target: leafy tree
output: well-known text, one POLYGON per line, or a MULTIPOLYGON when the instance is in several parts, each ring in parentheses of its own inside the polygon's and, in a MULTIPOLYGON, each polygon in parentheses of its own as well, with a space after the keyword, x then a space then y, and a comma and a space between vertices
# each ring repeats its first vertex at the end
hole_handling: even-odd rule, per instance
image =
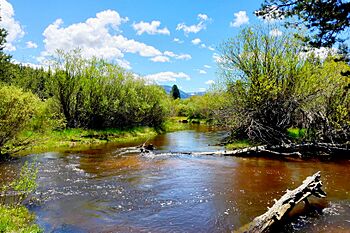
POLYGON ((50 76, 51 90, 67 122, 67 127, 73 128, 80 127, 97 129, 112 128, 125 128, 135 126, 159 126, 163 121, 167 111, 165 102, 167 97, 164 91, 160 87, 152 85, 146 85, 142 79, 135 78, 133 74, 124 70, 120 66, 108 63, 100 59, 83 59, 79 51, 74 51, 70 53, 59 52, 56 58, 54 67, 55 69, 54 75, 50 76))
POLYGON ((292 17, 296 16, 299 20, 293 23, 287 21, 286 26, 296 26, 302 23, 315 35, 311 38, 306 36, 305 38, 312 46, 319 47, 323 46, 330 47, 338 41, 343 41, 339 38, 342 31, 347 30, 350 25, 350 1, 334 0, 302 0, 298 1, 292 0, 264 0, 264 2, 259 10, 254 13, 265 18, 271 18, 292 17))
POLYGON ((25 92, 19 88, 12 86, 5 86, 1 85, 0 88, 0 155, 5 144, 16 137, 16 135, 26 127, 31 119, 37 111, 37 107, 39 103, 39 99, 31 93, 25 92))
POLYGON ((246 137, 256 141, 273 144, 292 142, 287 133, 289 128, 307 128, 310 139, 324 141, 346 141, 348 133, 348 120, 349 98, 348 93, 343 90, 349 84, 349 80, 341 78, 341 70, 349 69, 346 63, 333 64, 331 58, 323 62, 315 56, 308 54, 302 58, 303 44, 292 36, 285 33, 281 36, 277 37, 270 35, 268 30, 253 28, 246 28, 235 38, 231 39, 224 43, 221 49, 221 66, 224 79, 226 83, 226 91, 230 96, 225 104, 218 112, 217 119, 232 128, 233 134, 237 137, 246 137))
POLYGON ((181 98, 180 96, 180 92, 177 86, 178 85, 173 85, 171 90, 170 94, 173 99, 177 99, 181 98))
POLYGON ((75 50, 70 53, 65 53, 62 51, 57 51, 56 57, 54 58, 53 63, 54 71, 55 71, 50 80, 50 90, 58 101, 60 105, 63 114, 67 122, 66 123, 67 127, 71 128, 78 127, 79 123, 76 118, 78 111, 79 105, 81 89, 84 65, 84 61, 81 56, 80 51, 75 50))

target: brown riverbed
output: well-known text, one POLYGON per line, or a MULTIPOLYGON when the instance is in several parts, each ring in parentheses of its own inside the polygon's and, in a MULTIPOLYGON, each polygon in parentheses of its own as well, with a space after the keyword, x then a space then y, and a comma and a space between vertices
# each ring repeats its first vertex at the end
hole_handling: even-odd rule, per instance
MULTIPOLYGON (((35 195, 42 201, 28 206, 37 216, 37 222, 48 232, 230 232, 242 226, 267 210, 267 206, 271 206, 274 198, 278 199, 287 188, 292 189, 299 185, 306 177, 320 170, 324 188, 328 195, 325 199, 310 199, 317 211, 304 212, 302 203, 293 213, 292 220, 278 232, 350 232, 350 161, 325 162, 315 161, 289 161, 255 158, 216 157, 212 156, 194 157, 181 154, 169 157, 149 156, 141 156, 136 154, 122 155, 118 154, 118 147, 131 145, 116 145, 110 144, 79 152, 56 153, 52 152, 36 155, 39 166, 38 183, 39 187, 35 195)), ((207 145, 216 143, 226 132, 214 131, 202 126, 196 126, 192 130, 176 132, 158 136, 152 142, 161 151, 204 151, 222 149, 207 145)), ((33 156, 17 160, 0 163, 0 177, 3 183, 9 180, 18 173, 19 166, 26 160, 31 160, 33 156)))

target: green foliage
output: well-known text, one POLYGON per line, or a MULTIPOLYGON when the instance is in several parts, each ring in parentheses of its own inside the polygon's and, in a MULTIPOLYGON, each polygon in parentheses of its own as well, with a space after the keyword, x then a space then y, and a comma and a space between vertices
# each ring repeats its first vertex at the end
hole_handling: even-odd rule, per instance
POLYGON ((182 121, 187 120, 187 117, 178 117, 174 116, 176 117, 170 117, 163 123, 162 128, 165 132, 171 132, 183 130, 187 130, 190 129, 189 124, 182 123, 182 121))
POLYGON ((8 55, 3 52, 4 48, 5 48, 6 40, 6 36, 8 35, 7 31, 3 28, 0 28, 0 64, 8 63, 10 60, 11 56, 8 55))
POLYGON ((214 123, 214 116, 217 112, 217 110, 221 108, 226 102, 226 94, 222 92, 216 92, 212 91, 214 92, 209 92, 202 96, 193 96, 187 99, 181 100, 177 99, 172 102, 173 110, 173 116, 180 116, 185 117, 190 120, 194 119, 203 120, 207 122, 214 123))
POLYGON ((281 36, 276 37, 269 34, 269 29, 254 28, 246 28, 235 38, 229 40, 223 44, 222 49, 221 63, 222 73, 226 83, 226 89, 230 96, 230 101, 222 110, 221 117, 230 125, 234 125, 234 130, 238 136, 246 135, 252 140, 261 140, 267 142, 273 143, 277 140, 286 140, 283 133, 292 123, 292 115, 295 114, 295 110, 299 103, 297 97, 293 95, 298 81, 301 68, 303 65, 298 56, 302 50, 302 45, 286 33, 281 36))
POLYGON ((100 144, 110 142, 120 143, 143 142, 150 138, 155 137, 159 132, 153 128, 147 127, 134 127, 127 129, 118 129, 114 128, 99 130, 75 128, 71 128, 56 130, 50 130, 43 132, 24 132, 22 137, 27 137, 29 136, 35 139, 21 152, 18 154, 23 154, 45 152, 50 150, 59 151, 74 147, 75 149, 80 150, 85 147, 89 148, 94 144, 100 144))
POLYGON ((37 186, 36 181, 38 171, 35 163, 29 164, 27 161, 22 167, 20 172, 19 177, 14 180, 9 184, 3 186, 0 190, 1 195, 0 204, 0 232, 26 232, 30 233, 39 232, 43 232, 35 223, 35 215, 31 214, 25 207, 21 205, 22 203, 28 196, 31 193, 35 190, 37 186))
POLYGON ((176 99, 180 99, 181 98, 180 96, 180 92, 177 86, 178 85, 173 85, 171 90, 170 95, 172 98, 176 100, 176 99))
POLYGON ((0 85, 0 153, 2 150, 4 145, 8 142, 16 137, 16 135, 26 127, 37 111, 38 106, 40 102, 36 96, 29 92, 25 92, 19 88, 12 86, 4 86, 0 85))
POLYGON ((289 136, 294 139, 302 139, 306 134, 307 129, 306 131, 306 129, 294 128, 289 128, 287 131, 289 136))
POLYGON ((7 185, 4 185, 0 190, 3 195, 5 195, 6 200, 6 196, 10 194, 11 198, 9 203, 9 201, 2 201, 3 203, 0 202, 0 204, 15 205, 19 205, 33 192, 34 192, 37 187, 36 180, 38 171, 37 166, 35 162, 31 163, 25 162, 25 163, 22 167, 18 178, 14 179, 12 182, 7 185))
POLYGON ((305 0, 296 1, 288 0, 265 0, 260 10, 256 11, 256 15, 266 18, 279 18, 283 17, 295 19, 296 16, 299 20, 296 22, 287 22, 285 26, 293 26, 297 27, 303 23, 310 30, 310 34, 314 34, 312 38, 308 37, 304 38, 313 46, 319 47, 323 46, 330 47, 338 41, 342 41, 338 36, 350 26, 350 2, 339 0, 321 0, 317 1, 305 0))
POLYGON ((38 103, 37 108, 36 114, 34 114, 29 123, 26 132, 32 131, 33 132, 37 132, 44 133, 48 131, 57 130, 61 130, 66 128, 66 125, 64 117, 59 111, 59 106, 58 108, 57 103, 53 98, 49 98, 38 103))
POLYGON ((290 142, 295 139, 287 130, 291 128, 302 128, 309 129, 304 138, 310 140, 332 141, 343 142, 348 140, 349 134, 349 96, 348 91, 349 79, 340 75, 342 71, 350 68, 345 62, 334 62, 333 58, 322 60, 311 54, 303 54, 303 44, 288 33, 278 37, 270 35, 268 30, 253 28, 248 28, 243 30, 239 36, 228 41, 222 46, 221 66, 227 94, 230 96, 215 116, 218 121, 230 127, 237 138, 249 138, 250 140, 273 144, 290 142))
POLYGON ((5 54, 3 50, 4 50, 6 42, 6 38, 7 34, 8 34, 6 30, 2 28, 0 28, 0 82, 6 79, 8 66, 9 66, 11 57, 10 55, 5 54))
POLYGON ((240 149, 254 146, 254 144, 248 140, 242 139, 244 140, 235 140, 235 141, 230 143, 225 146, 228 149, 232 150, 236 149, 240 149))
POLYGON ((37 172, 38 172, 36 164, 34 163, 29 164, 28 162, 24 162, 26 163, 22 166, 19 178, 15 179, 10 185, 10 186, 14 191, 28 194, 33 192, 37 187, 36 180, 37 176, 37 172))
POLYGON ((0 205, 0 232, 23 233, 33 233, 42 232, 38 225, 34 224, 35 220, 35 216, 28 211, 24 206, 19 206, 11 207, 0 205))
POLYGON ((24 65, 20 64, 16 64, 10 63, 7 69, 7 78, 3 81, 9 84, 18 86, 27 91, 30 91, 38 96, 42 100, 48 99, 51 95, 48 89, 48 81, 51 75, 51 71, 46 71, 42 68, 34 68, 24 65))
POLYGON ((125 71, 119 66, 106 63, 105 61, 96 59, 86 60, 82 58, 79 51, 74 51, 70 53, 65 53, 59 52, 54 65, 55 73, 50 80, 51 91, 54 95, 66 120, 68 128, 80 127, 96 129, 115 128, 124 128, 142 125, 156 127, 162 124, 167 113, 167 98, 165 92, 160 87, 153 85, 146 85, 142 79, 135 78, 133 74, 125 71))

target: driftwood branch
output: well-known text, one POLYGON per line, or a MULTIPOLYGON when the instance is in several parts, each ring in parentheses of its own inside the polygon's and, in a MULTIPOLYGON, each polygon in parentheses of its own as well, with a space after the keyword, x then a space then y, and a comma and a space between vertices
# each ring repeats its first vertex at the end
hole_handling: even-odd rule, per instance
MULTIPOLYGON (((145 146, 134 148, 140 153, 149 155, 150 154, 158 156, 169 156, 182 154, 196 156, 214 155, 215 156, 235 156, 239 157, 256 156, 267 156, 269 157, 274 156, 278 158, 293 157, 301 158, 305 158, 315 156, 322 158, 318 155, 336 155, 337 159, 343 156, 348 156, 350 151, 349 144, 342 144, 320 143, 306 143, 302 144, 286 144, 274 146, 266 145, 250 147, 242 149, 232 150, 225 150, 202 152, 168 152, 162 153, 152 152, 152 150, 148 150, 145 146)), ((133 149, 132 152, 136 152, 133 149)))
POLYGON ((239 232, 260 233, 265 232, 269 232, 272 226, 279 221, 300 202, 304 201, 308 204, 307 197, 313 195, 320 198, 326 197, 326 193, 321 189, 322 185, 320 178, 320 171, 311 176, 304 180, 302 185, 291 191, 287 190, 285 194, 278 200, 275 200, 275 204, 265 213, 257 217, 249 224, 238 231, 239 232))

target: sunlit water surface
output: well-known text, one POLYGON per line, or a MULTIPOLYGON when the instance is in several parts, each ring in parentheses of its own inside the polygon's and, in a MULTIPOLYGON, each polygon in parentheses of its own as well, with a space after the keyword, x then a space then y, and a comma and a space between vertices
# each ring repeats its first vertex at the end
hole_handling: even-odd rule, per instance
MULTIPOLYGON (((350 161, 333 162, 272 160, 264 158, 246 158, 178 155, 174 156, 141 156, 137 154, 119 155, 119 147, 132 145, 118 145, 108 144, 85 151, 60 153, 51 152, 36 155, 39 168, 38 181, 39 186, 34 196, 42 200, 27 207, 37 215, 37 222, 48 232, 230 232, 248 223, 255 217, 265 212, 268 206, 272 206, 274 198, 278 199, 287 188, 292 189, 299 185, 308 176, 320 170, 325 192, 329 195, 324 199, 311 199, 312 204, 317 207, 318 212, 304 213, 302 203, 294 212, 292 219, 280 232, 350 232, 350 161)), ((159 136, 151 141, 157 148, 157 152, 166 151, 208 151, 222 149, 213 145, 226 135, 226 132, 212 130, 202 126, 195 126, 192 130, 170 133, 159 136)), ((2 182, 6 182, 16 175, 21 164, 26 160, 32 160, 33 156, 19 160, 0 163, 0 177, 2 182)))

